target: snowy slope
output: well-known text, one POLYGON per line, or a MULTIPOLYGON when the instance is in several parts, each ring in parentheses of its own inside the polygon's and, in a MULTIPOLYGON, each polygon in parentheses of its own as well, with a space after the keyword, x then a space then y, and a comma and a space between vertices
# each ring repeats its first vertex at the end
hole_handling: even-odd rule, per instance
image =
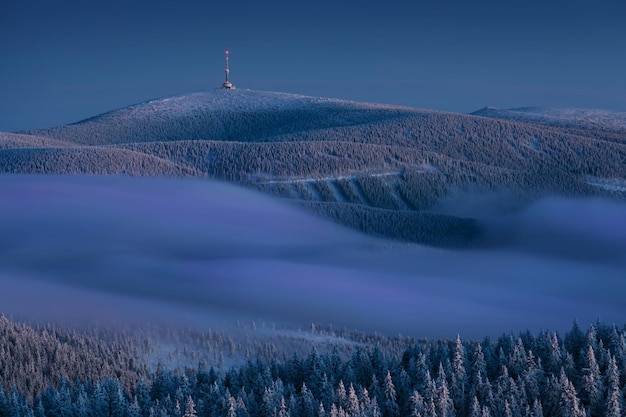
POLYGON ((290 94, 247 90, 223 90, 220 89, 157 99, 112 111, 68 126, 25 132, 31 134, 59 138, 81 144, 96 145, 138 142, 204 139, 221 140, 259 140, 273 136, 317 129, 354 125, 392 119, 414 113, 414 109, 402 107, 355 102, 290 94))
POLYGON ((44 148, 55 147, 65 147, 74 145, 74 144, 46 137, 30 135, 17 134, 0 132, 0 149, 23 148, 31 148, 40 147, 44 148))
POLYGON ((0 172, 9 173, 34 174, 86 174, 144 176, 193 177, 200 175, 196 169, 154 156, 123 149, 95 147, 56 147, 49 146, 45 147, 0 149, 0 172))
POLYGON ((529 107, 509 109, 498 109, 491 107, 486 107, 471 114, 474 115, 519 121, 529 123, 535 123, 547 125, 575 127, 583 129, 592 129, 607 130, 626 131, 626 112, 613 111, 596 109, 564 108, 538 107, 529 107))

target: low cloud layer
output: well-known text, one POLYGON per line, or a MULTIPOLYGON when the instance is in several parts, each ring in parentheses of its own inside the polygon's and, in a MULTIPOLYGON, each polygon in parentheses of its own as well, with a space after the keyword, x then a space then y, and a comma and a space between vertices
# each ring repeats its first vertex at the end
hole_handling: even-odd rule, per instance
POLYGON ((260 319, 306 326, 312 322, 391 334, 399 332, 416 336, 440 337, 497 335, 510 330, 567 329, 576 318, 582 325, 598 318, 621 325, 626 317, 626 265, 626 207, 617 203, 548 199, 509 216, 494 214, 478 216, 485 231, 485 244, 473 250, 446 250, 375 240, 311 216, 290 205, 237 187, 211 181, 98 177, 0 176, 0 311, 45 320, 172 320, 200 326, 213 326, 221 321, 260 319))

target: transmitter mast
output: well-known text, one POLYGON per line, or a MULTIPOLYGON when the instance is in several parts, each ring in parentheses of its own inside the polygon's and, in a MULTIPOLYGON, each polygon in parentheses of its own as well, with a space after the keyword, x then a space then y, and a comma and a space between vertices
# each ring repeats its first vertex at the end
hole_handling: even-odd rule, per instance
POLYGON ((222 86, 223 89, 235 89, 235 87, 229 80, 229 52, 227 49, 225 52, 225 58, 226 62, 225 73, 226 77, 225 81, 222 86))

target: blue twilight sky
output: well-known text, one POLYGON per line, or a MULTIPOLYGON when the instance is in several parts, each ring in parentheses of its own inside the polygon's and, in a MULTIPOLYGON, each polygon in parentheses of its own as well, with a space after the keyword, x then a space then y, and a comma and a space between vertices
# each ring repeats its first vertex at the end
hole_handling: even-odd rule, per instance
POLYGON ((223 82, 223 50, 231 50, 231 79, 237 87, 386 103, 469 113, 488 104, 498 107, 545 106, 591 107, 626 111, 626 3, 622 0, 536 0, 514 1, 495 0, 381 1, 355 0, 318 0, 314 1, 260 0, 107 0, 3 0, 0 5, 0 132, 65 124, 151 98, 214 88, 223 82))

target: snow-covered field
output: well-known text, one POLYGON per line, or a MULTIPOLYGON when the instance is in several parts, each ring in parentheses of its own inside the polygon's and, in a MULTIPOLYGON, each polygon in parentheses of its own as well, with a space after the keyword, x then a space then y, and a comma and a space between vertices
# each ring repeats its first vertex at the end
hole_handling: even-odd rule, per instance
POLYGON ((567 329, 576 318, 582 325, 598 319, 621 323, 626 314, 623 296, 626 290, 626 205, 597 200, 546 199, 514 215, 485 215, 480 219, 485 231, 484 249, 461 251, 400 244, 368 237, 311 216, 283 202, 231 185, 209 181, 111 177, 17 176, 0 176, 0 302, 3 312, 45 319, 132 319, 171 320, 203 327, 225 320, 262 320, 306 326, 313 322, 392 334, 397 332, 422 337, 482 337, 512 330, 567 329))

